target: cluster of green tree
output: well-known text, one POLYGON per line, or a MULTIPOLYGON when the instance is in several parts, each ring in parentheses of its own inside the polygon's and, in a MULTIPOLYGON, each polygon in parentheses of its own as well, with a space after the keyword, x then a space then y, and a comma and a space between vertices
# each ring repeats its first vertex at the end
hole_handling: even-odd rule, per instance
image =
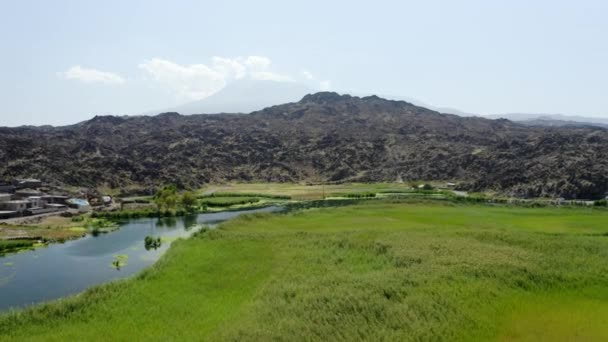
POLYGON ((201 210, 206 210, 206 206, 199 207, 196 195, 190 191, 185 191, 180 194, 175 186, 169 185, 158 190, 152 198, 153 203, 156 205, 156 208, 149 208, 137 210, 124 210, 112 212, 92 212, 91 218, 122 219, 148 217, 164 217, 181 216, 201 210))
POLYGON ((164 187, 158 191, 156 193, 153 197, 153 201, 160 212, 174 212, 182 209, 190 213, 196 209, 197 200, 195 195, 190 191, 186 191, 181 194, 178 194, 177 189, 174 185, 170 185, 164 187))

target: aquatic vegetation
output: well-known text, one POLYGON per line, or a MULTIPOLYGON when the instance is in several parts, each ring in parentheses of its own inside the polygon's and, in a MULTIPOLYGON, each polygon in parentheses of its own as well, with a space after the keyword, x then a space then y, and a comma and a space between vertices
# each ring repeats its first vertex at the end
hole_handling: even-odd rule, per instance
POLYGON ((122 254, 118 255, 115 255, 113 260, 110 266, 118 270, 127 265, 128 255, 122 254))
POLYGON ((0 240, 0 255, 2 255, 6 253, 16 252, 20 250, 31 248, 37 242, 34 240, 0 240))
POLYGON ((161 238, 159 237, 146 236, 144 240, 145 248, 146 250, 155 249, 155 250, 161 246, 162 242, 161 243, 161 238))
POLYGON ((99 234, 103 234, 108 233, 117 229, 119 229, 119 225, 114 222, 104 218, 90 218, 85 221, 87 226, 90 230, 91 234, 94 236, 98 236, 99 234))

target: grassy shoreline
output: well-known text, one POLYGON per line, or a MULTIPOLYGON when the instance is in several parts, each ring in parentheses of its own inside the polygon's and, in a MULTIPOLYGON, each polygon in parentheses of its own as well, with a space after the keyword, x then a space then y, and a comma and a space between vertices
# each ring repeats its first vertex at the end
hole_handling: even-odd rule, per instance
POLYGON ((111 339, 282 340, 383 340, 478 340, 550 338, 554 327, 565 337, 580 336, 594 338, 608 337, 606 326, 596 324, 608 318, 604 310, 608 301, 608 242, 605 225, 608 212, 589 208, 527 208, 463 204, 433 201, 417 203, 381 200, 342 207, 297 210, 281 215, 258 214, 246 215, 222 224, 218 230, 204 232, 186 240, 180 240, 153 266, 131 279, 94 287, 79 295, 20 311, 0 315, 0 339, 11 340, 111 339), (568 310, 552 310, 561 302, 568 310), (534 306, 521 306, 527 302, 539 304, 534 306))
MULTIPOLYGON (((160 211, 153 203, 153 196, 132 197, 123 199, 125 205, 134 204, 137 209, 122 209, 118 211, 94 212, 90 214, 92 219, 103 219, 115 221, 127 219, 147 217, 175 217, 196 214, 255 209, 276 205, 291 208, 314 206, 334 206, 339 200, 349 204, 353 201, 364 200, 431 200, 470 204, 498 205, 520 207, 569 207, 592 206, 579 202, 557 202, 546 199, 537 199, 527 200, 486 196, 485 194, 458 195, 450 190, 440 189, 435 190, 412 188, 405 184, 387 183, 361 183, 330 185, 273 184, 253 183, 249 184, 233 184, 211 187, 195 196, 195 205, 189 209, 182 208, 160 211)), ((17 231, 21 232, 25 240, 39 240, 45 243, 61 242, 82 237, 88 232, 96 234, 108 232, 113 229, 81 229, 73 224, 51 222, 50 224, 43 222, 38 224, 0 227, 0 239, 7 238, 7 233, 17 231)), ((9 253, 32 247, 10 247, 10 245, 28 244, 24 242, 16 243, 5 242, 0 248, 0 253, 9 253)), ((599 209, 607 209, 605 201, 596 201, 593 206, 599 209)), ((50 220, 61 218, 51 216, 50 220)))

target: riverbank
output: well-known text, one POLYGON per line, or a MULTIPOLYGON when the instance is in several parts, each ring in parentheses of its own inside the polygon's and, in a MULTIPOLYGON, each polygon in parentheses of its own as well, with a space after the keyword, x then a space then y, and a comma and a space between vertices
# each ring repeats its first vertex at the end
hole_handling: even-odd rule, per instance
MULTIPOLYGON (((210 213, 173 218, 145 218, 126 220, 120 223, 120 228, 110 234, 89 234, 85 237, 59 244, 50 244, 43 248, 8 254, 0 259, 0 311, 15 307, 22 307, 75 294, 90 287, 114 280, 130 277, 143 269, 152 265, 170 246, 176 240, 188 237, 201 229, 210 229, 220 222, 242 214, 256 212, 248 210, 241 212, 210 213)), ((259 212, 267 212, 281 210, 275 207, 257 210, 259 212)))
POLYGON ((92 340, 104 335, 104 339, 260 340, 477 340, 548 339, 553 337, 595 340, 608 338, 606 324, 596 324, 606 318, 605 308, 608 304, 608 241, 605 237, 608 212, 591 208, 529 208, 432 201, 396 203, 391 200, 376 200, 343 207, 298 210, 282 215, 257 214, 240 217, 186 240, 178 240, 158 262, 132 279, 95 287, 79 295, 22 311, 0 315, 0 340, 92 340))
POLYGON ((89 233, 96 235, 110 232, 118 228, 117 224, 106 220, 92 218, 87 215, 81 215, 72 217, 54 216, 50 216, 38 217, 30 220, 28 224, 14 225, 0 224, 0 255, 3 255, 37 247, 41 247, 51 243, 59 243, 84 237, 89 233))
MULTIPOLYGON (((292 208, 318 206, 336 206, 341 200, 345 205, 360 200, 418 200, 433 200, 457 203, 500 205, 522 207, 585 207, 608 208, 606 201, 568 201, 561 199, 528 199, 499 197, 489 194, 469 193, 447 189, 435 189, 430 185, 420 188, 401 183, 362 183, 322 185, 246 183, 236 183, 206 187, 194 194, 193 201, 189 207, 180 207, 162 211, 155 205, 153 196, 141 196, 122 199, 122 210, 104 211, 96 211, 81 216, 87 218, 107 220, 116 222, 121 220, 146 217, 180 217, 193 214, 256 209, 272 206, 284 206, 292 208)), ((0 240, 20 240, 14 243, 5 243, 5 253, 11 250, 11 245, 15 246, 35 244, 29 240, 47 243, 60 242, 81 237, 88 232, 96 234, 111 231, 106 228, 84 228, 62 217, 54 215, 30 218, 36 221, 23 225, 0 225, 0 240)), ((24 247, 15 247, 16 252, 24 247)))

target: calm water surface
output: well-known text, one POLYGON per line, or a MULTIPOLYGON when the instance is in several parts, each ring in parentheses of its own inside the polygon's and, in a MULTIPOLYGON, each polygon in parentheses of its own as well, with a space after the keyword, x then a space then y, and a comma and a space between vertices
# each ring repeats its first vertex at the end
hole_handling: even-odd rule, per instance
POLYGON ((80 239, 60 244, 54 244, 34 250, 0 257, 0 310, 6 310, 12 307, 21 307, 77 293, 91 286, 112 280, 130 276, 155 262, 170 245, 170 241, 176 238, 189 236, 201 225, 213 225, 244 213, 259 212, 272 212, 282 210, 278 207, 268 207, 262 209, 202 214, 192 216, 175 218, 146 218, 130 220, 122 224, 119 230, 94 237, 90 235, 80 239), (155 250, 145 250, 144 239, 147 235, 163 238, 162 246, 155 250), (116 255, 127 255, 126 264, 118 270, 111 265, 116 255))

